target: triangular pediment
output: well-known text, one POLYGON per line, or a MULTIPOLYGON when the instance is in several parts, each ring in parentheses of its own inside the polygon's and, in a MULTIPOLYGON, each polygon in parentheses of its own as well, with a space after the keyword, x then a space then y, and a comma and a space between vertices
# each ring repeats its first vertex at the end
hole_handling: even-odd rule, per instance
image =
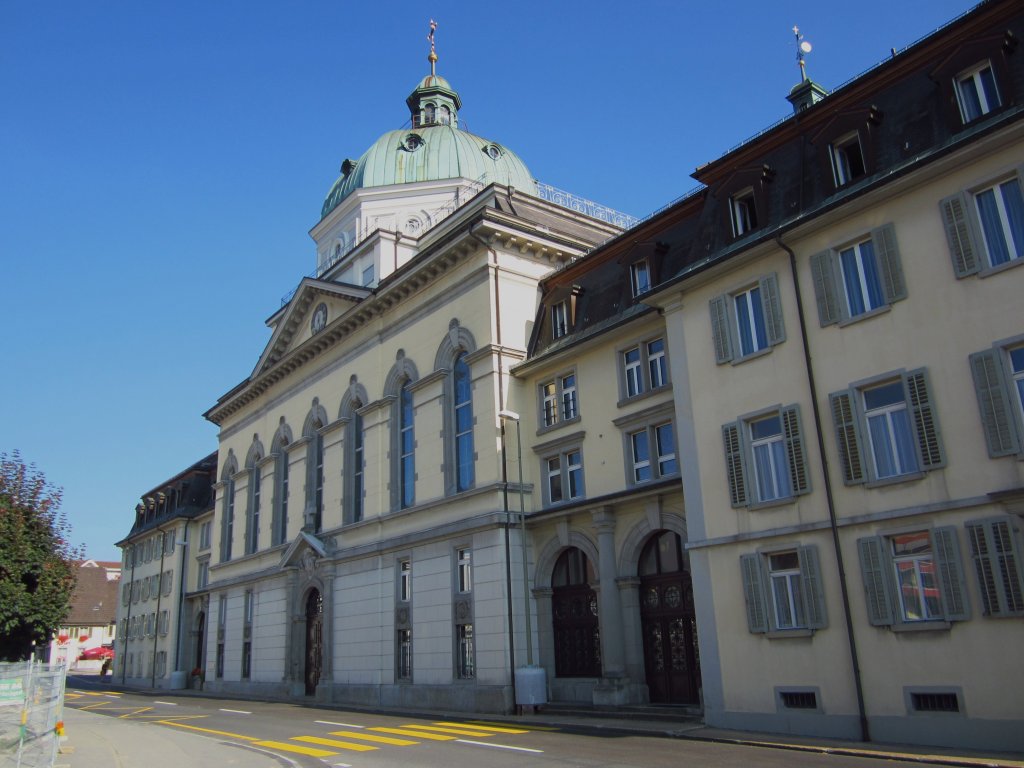
POLYGON ((301 530, 282 555, 280 566, 281 570, 291 567, 311 570, 316 561, 326 557, 327 553, 324 543, 311 534, 301 530))
POLYGON ((253 378, 265 372, 315 336, 361 301, 371 295, 370 289, 343 283, 304 278, 287 304, 267 320, 267 325, 273 329, 272 335, 261 356, 252 374, 253 378))

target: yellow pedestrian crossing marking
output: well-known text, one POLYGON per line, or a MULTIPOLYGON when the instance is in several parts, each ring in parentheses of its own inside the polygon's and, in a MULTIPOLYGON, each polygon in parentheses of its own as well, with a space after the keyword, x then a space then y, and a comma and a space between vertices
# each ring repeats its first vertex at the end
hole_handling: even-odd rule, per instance
POLYGON ((297 737, 292 737, 292 740, 355 751, 374 751, 380 748, 372 745, 336 740, 313 736, 299 736, 297 737))
POLYGON ((414 728, 425 731, 459 735, 481 737, 494 734, 479 728, 472 730, 465 728, 459 728, 443 727, 424 725, 410 725, 405 727, 414 728))
POLYGON ((274 749, 303 754, 315 757, 327 757, 339 754, 338 752, 290 744, 282 742, 270 741, 255 741, 253 745, 274 749))
POLYGON ((528 733, 527 730, 520 729, 475 722, 466 722, 462 723, 448 722, 436 722, 435 725, 442 726, 447 726, 477 728, 495 733, 518 734, 528 733))
POLYGON ((390 737, 378 736, 352 731, 334 731, 329 734, 333 736, 341 736, 373 742, 398 746, 409 746, 417 744, 419 742, 390 737))
POLYGON ((416 730, 411 727, 396 728, 382 727, 374 727, 367 729, 375 732, 388 733, 422 739, 441 741, 455 740, 455 736, 443 735, 416 730))

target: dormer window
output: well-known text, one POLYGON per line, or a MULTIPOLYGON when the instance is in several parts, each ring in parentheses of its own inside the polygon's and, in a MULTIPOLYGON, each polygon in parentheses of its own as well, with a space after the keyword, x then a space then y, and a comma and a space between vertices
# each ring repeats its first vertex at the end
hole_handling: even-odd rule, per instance
POLYGON ((551 309, 552 331, 552 339, 557 339, 567 334, 569 330, 569 303, 567 299, 554 304, 551 309))
POLYGON ((757 221, 753 188, 747 188, 730 197, 730 211, 733 236, 738 237, 752 231, 757 225, 757 221))
POLYGON ((864 154, 861 146, 859 134, 856 130, 841 137, 832 143, 830 147, 835 183, 837 188, 863 177, 866 173, 866 166, 864 154))
POLYGON ((650 275, 650 270, 647 260, 643 259, 630 265, 630 276, 633 296, 635 297, 647 291, 651 288, 650 275))
POLYGON ((955 89, 963 123, 967 124, 992 111, 1001 105, 992 67, 988 60, 959 74, 955 79, 955 89))

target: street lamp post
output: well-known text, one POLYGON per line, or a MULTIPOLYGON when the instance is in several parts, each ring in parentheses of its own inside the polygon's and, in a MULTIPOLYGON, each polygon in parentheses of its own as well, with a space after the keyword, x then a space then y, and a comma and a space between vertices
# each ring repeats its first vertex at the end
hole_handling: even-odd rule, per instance
POLYGON ((519 485, 518 494, 520 502, 520 519, 519 517, 522 551, 522 575, 524 598, 524 613, 526 638, 527 666, 533 667, 531 614, 530 615, 526 528, 525 523, 525 501, 523 493, 523 477, 520 415, 509 410, 501 410, 498 415, 503 420, 513 421, 516 426, 518 471, 519 485))

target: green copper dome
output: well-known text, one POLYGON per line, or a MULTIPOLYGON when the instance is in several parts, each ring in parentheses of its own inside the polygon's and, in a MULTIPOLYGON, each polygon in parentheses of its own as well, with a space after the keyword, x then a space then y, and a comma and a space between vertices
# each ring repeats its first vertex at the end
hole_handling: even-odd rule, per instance
POLYGON ((537 195, 537 185, 523 161, 508 148, 458 128, 458 115, 462 101, 445 78, 432 74, 423 79, 407 100, 412 116, 412 128, 390 131, 379 138, 357 161, 347 160, 342 164, 342 174, 333 185, 323 204, 321 216, 325 217, 355 189, 465 177, 483 184, 500 183, 537 195))

